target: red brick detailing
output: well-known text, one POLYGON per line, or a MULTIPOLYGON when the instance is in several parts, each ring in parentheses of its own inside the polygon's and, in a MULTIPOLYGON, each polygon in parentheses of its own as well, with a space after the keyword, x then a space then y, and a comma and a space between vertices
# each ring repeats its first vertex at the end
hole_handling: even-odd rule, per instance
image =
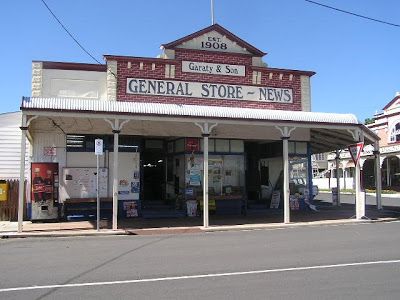
POLYGON ((301 87, 299 71, 292 72, 283 70, 256 67, 252 68, 252 57, 246 55, 230 53, 220 53, 195 50, 176 49, 175 54, 175 60, 164 60, 155 58, 113 57, 117 62, 117 72, 118 76, 117 85, 117 97, 118 101, 127 101, 200 105, 221 106, 251 108, 257 108, 300 111, 302 109, 301 104, 301 87), (171 80, 230 84, 247 85, 253 85, 252 80, 253 70, 262 71, 262 77, 261 86, 275 87, 280 88, 291 88, 293 92, 293 103, 289 104, 256 101, 236 100, 209 99, 161 96, 134 95, 126 94, 126 86, 127 78, 147 78, 165 80, 171 80), (246 65, 246 76, 242 77, 236 76, 214 75, 206 74, 188 73, 182 72, 182 60, 216 63, 246 65), (176 66, 174 79, 165 78, 165 64, 173 64, 176 66), (139 70, 140 62, 143 62, 143 69, 139 70), (289 79, 289 74, 293 74, 292 82, 289 79), (152 63, 155 63, 155 70, 152 70, 152 63), (131 68, 128 68, 128 62, 131 62, 131 68), (272 79, 270 79, 269 73, 273 73, 272 79), (283 74, 282 80, 278 77, 283 74))

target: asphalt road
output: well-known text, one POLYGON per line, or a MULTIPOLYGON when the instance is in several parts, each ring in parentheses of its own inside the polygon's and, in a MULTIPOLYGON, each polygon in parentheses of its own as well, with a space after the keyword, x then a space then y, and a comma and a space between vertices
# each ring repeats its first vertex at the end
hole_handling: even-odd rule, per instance
MULTIPOLYGON (((382 196, 382 204, 383 206, 400 207, 400 196, 399 194, 387 196, 386 197, 384 193, 382 196)), ((341 194, 341 203, 351 204, 355 204, 355 195, 351 194, 341 194)), ((331 193, 321 193, 316 196, 317 201, 318 200, 323 200, 321 201, 332 203, 332 197, 331 193)), ((375 195, 366 195, 366 204, 369 205, 376 205, 376 199, 375 195)))
POLYGON ((128 236, 18 239, 0 240, 0 299, 195 299, 400 299, 400 222, 352 225, 304 227, 274 230, 237 231, 193 234, 146 236, 128 236))

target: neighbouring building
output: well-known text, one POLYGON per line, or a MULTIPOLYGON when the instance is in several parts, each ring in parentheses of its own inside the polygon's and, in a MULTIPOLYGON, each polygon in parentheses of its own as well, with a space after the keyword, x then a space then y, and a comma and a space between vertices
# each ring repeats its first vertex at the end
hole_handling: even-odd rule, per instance
MULTIPOLYGON (((204 226, 208 227, 208 211, 212 209, 217 214, 239 214, 258 207, 282 207, 284 211, 284 222, 290 222, 290 208, 294 209, 299 193, 307 198, 312 186, 312 172, 311 155, 331 151, 361 140, 376 147, 379 137, 359 122, 354 115, 311 112, 311 92, 310 79, 315 73, 310 71, 270 68, 262 59, 267 54, 216 24, 162 46, 162 52, 158 58, 111 55, 104 55, 105 65, 59 62, 33 61, 32 96, 23 98, 21 108, 23 116, 22 131, 30 134, 33 152, 31 170, 32 186, 31 208, 35 219, 58 218, 86 208, 95 197, 96 140, 101 139, 104 153, 99 158, 100 194, 104 211, 112 212, 113 228, 117 228, 117 218, 140 217, 164 205, 178 213, 186 210, 186 205, 192 204, 203 210, 204 226), (280 193, 271 205, 271 195, 263 191, 268 187, 280 193), (303 178, 305 183, 301 191, 295 187, 296 178, 303 178)), ((357 217, 363 217, 365 207, 364 200, 357 197, 357 217)))
MULTIPOLYGON (((20 148, 21 142, 21 131, 20 129, 22 116, 21 112, 0 113, 0 180, 15 180, 20 178, 20 168, 21 152, 20 148)), ((26 152, 25 158, 26 172, 28 171, 30 150, 29 144, 27 144, 25 154, 26 152)))
MULTIPOLYGON (((398 92, 392 100, 383 108, 381 112, 374 115, 372 123, 365 125, 371 130, 380 138, 379 159, 379 168, 381 173, 382 183, 382 187, 385 189, 400 191, 400 93, 398 92)), ((363 188, 370 189, 375 189, 376 185, 376 181, 375 174, 376 170, 375 158, 378 153, 374 151, 373 146, 367 144, 361 154, 360 163, 362 171, 362 178, 363 188)), ((339 169, 339 175, 341 182, 341 187, 354 188, 354 180, 355 166, 347 149, 342 149, 340 154, 339 169)), ((331 180, 336 177, 336 154, 330 153, 327 158, 330 181, 325 180, 324 184, 319 178, 321 187, 332 187, 336 186, 336 180, 331 180)))

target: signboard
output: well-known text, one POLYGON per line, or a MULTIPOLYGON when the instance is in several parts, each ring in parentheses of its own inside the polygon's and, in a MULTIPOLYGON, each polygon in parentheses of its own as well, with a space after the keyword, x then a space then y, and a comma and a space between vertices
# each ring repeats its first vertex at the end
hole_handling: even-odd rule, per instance
POLYGON ((43 148, 44 152, 44 156, 56 156, 56 147, 45 147, 43 148))
POLYGON ((279 208, 280 200, 280 191, 274 191, 272 194, 272 196, 270 204, 270 208, 279 208))
POLYGON ((206 99, 216 99, 235 100, 256 101, 267 102, 286 103, 288 104, 293 103, 293 93, 291 88, 281 88, 241 85, 208 83, 165 80, 144 79, 136 78, 127 78, 126 94, 162 96, 199 98, 206 99))
POLYGON ((95 139, 95 155, 103 155, 103 140, 101 139, 95 139))
POLYGON ((182 61, 182 72, 200 73, 205 74, 219 75, 238 76, 245 76, 245 66, 243 65, 218 64, 217 63, 195 62, 189 61, 182 61))
POLYGON ((336 187, 334 187, 330 190, 332 190, 332 205, 334 206, 338 206, 338 188, 336 187))
POLYGON ((225 52, 247 54, 251 54, 248 50, 242 47, 236 42, 228 38, 217 31, 213 30, 190 40, 184 42, 178 46, 178 48, 191 49, 210 51, 225 52))
POLYGON ((186 151, 188 151, 195 152, 200 151, 200 142, 198 138, 186 138, 186 151))
POLYGON ((349 152, 352 158, 355 165, 357 165, 357 163, 360 157, 361 153, 363 149, 364 144, 363 142, 359 142, 361 143, 353 144, 348 146, 349 152))

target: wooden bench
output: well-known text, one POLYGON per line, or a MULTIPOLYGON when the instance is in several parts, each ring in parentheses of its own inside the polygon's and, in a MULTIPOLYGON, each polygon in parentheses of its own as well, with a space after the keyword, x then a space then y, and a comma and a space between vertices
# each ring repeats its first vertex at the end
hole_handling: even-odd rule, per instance
MULTIPOLYGON (((95 216, 97 212, 97 198, 69 198, 64 201, 63 205, 64 217, 68 219, 68 216, 77 215, 88 217, 95 216)), ((101 197, 100 200, 100 215, 109 217, 112 213, 112 198, 108 197, 101 197)))

